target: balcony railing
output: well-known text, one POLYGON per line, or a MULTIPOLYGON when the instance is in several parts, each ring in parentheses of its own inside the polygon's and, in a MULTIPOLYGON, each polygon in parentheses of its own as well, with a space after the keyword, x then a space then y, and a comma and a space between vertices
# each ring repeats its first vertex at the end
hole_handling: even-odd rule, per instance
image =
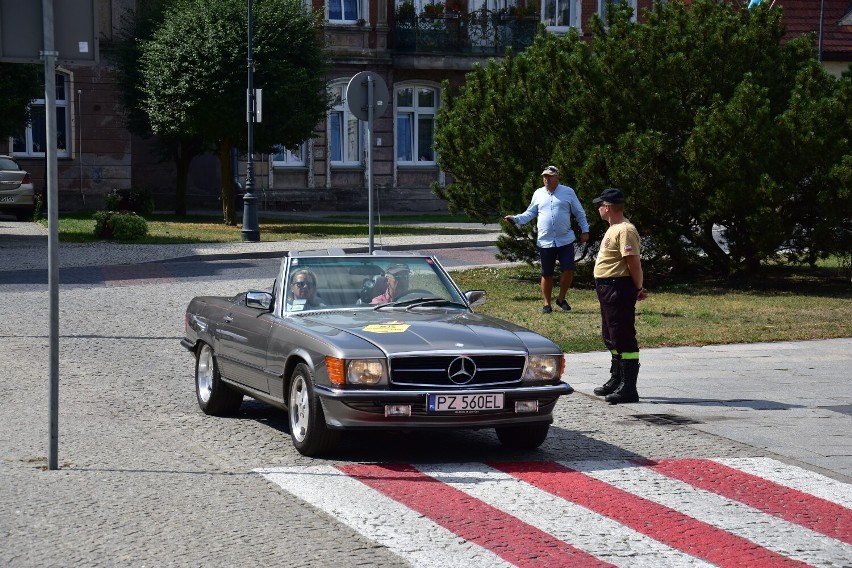
POLYGON ((395 51, 413 53, 438 53, 504 55, 509 46, 515 52, 520 52, 532 44, 539 22, 537 18, 518 18, 483 9, 465 14, 446 14, 438 15, 422 14, 401 18, 398 14, 395 26, 395 51))

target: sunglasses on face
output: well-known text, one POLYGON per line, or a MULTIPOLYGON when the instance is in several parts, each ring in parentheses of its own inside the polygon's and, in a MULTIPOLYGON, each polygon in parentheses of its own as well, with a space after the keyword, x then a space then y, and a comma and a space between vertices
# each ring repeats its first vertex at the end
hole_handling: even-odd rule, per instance
POLYGON ((297 281, 292 284, 296 286, 301 289, 302 288, 313 288, 314 284, 309 282, 303 281, 297 281))

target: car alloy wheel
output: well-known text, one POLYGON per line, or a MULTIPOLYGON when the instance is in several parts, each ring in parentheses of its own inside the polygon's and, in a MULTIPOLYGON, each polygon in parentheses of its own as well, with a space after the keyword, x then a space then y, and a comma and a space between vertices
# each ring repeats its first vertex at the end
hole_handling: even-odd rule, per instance
POLYGON ((314 394, 312 376, 311 372, 307 365, 300 362, 295 368, 291 377, 288 400, 289 425, 292 439, 294 446, 302 455, 311 456, 319 455, 327 452, 337 445, 340 435, 338 431, 330 430, 326 424, 321 402, 314 394))

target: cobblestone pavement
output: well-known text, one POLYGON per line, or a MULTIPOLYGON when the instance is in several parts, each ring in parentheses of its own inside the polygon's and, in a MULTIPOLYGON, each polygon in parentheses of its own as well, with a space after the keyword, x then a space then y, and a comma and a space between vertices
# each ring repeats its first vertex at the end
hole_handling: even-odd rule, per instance
MULTIPOLYGON (((637 420, 630 405, 612 407, 581 393, 561 399, 550 436, 539 451, 513 453, 502 449, 492 431, 422 434, 349 434, 340 453, 323 460, 303 458, 292 448, 283 414, 257 402, 246 401, 238 417, 218 420, 200 413, 194 397, 192 358, 178 343, 183 333, 183 313, 189 300, 200 293, 230 295, 237 290, 268 287, 269 276, 250 275, 203 283, 181 277, 113 286, 63 286, 60 299, 60 405, 59 471, 46 471, 48 440, 48 302, 44 286, 7 286, 0 307, 0 359, 4 373, 4 398, 0 411, 0 563, 6 566, 402 566, 414 561, 283 488, 274 480, 254 472, 259 469, 349 465, 355 462, 405 463, 438 466, 449 463, 473 464, 498 461, 575 462, 677 458, 771 458, 803 466, 798 461, 685 425, 637 420)), ((599 361, 589 361, 595 376, 606 373, 599 361)), ((440 549, 421 551, 439 565, 440 549)), ((607 539, 608 525, 601 523, 595 532, 607 539)), ((0 247, 6 267, 13 253, 0 247)), ((398 519, 378 518, 377 527, 398 519)), ((629 553, 619 563, 631 566, 629 553)))

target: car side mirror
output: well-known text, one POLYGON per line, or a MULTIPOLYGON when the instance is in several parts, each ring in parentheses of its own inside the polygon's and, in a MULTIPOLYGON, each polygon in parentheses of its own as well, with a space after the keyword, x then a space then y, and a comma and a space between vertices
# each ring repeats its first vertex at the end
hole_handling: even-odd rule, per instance
POLYGON ((469 305, 472 307, 481 305, 485 303, 487 298, 486 290, 470 290, 463 293, 469 305))
POLYGON ((246 306, 248 307, 266 310, 268 311, 272 304, 273 296, 269 292, 257 291, 248 291, 246 294, 246 306))

